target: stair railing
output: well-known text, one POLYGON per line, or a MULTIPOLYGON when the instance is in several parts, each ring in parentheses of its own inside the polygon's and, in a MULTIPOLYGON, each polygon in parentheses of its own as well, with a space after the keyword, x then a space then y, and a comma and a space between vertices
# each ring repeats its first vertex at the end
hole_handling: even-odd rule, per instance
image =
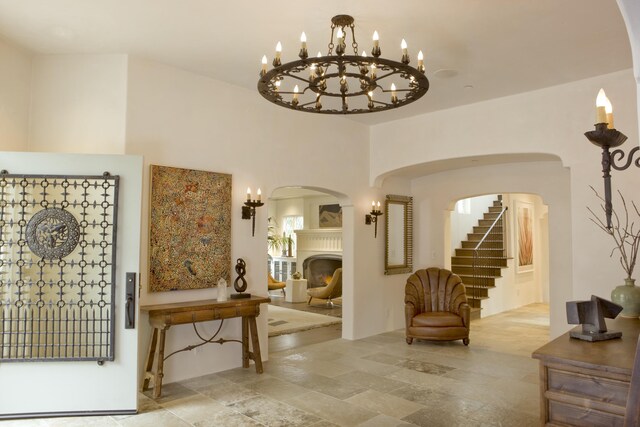
POLYGON ((485 296, 486 290, 493 284, 494 276, 488 273, 488 268, 501 268, 494 261, 496 257, 507 258, 507 251, 505 237, 506 235, 504 227, 507 207, 504 207, 477 245, 474 249, 473 264, 473 277, 472 296, 473 300, 479 302, 481 297, 485 296))

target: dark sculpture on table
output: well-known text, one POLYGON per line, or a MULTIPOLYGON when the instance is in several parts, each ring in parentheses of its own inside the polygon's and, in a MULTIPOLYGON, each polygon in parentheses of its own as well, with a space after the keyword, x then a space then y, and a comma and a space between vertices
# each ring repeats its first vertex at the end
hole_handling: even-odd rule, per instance
POLYGON ((250 298, 252 294, 248 293, 244 293, 247 287, 247 282, 244 278, 246 271, 246 263, 241 257, 237 261, 235 268, 236 272, 238 275, 234 282, 234 289, 239 293, 232 294, 230 295, 231 299, 235 299, 250 298), (238 282, 242 282, 241 286, 238 282))
POLYGON ((570 337, 588 341, 599 341, 612 339, 621 337, 623 332, 608 332, 605 321, 605 317, 613 319, 624 309, 619 305, 596 296, 592 295, 591 300, 587 301, 570 301, 566 303, 567 320, 569 324, 582 324, 582 331, 570 331, 570 337))

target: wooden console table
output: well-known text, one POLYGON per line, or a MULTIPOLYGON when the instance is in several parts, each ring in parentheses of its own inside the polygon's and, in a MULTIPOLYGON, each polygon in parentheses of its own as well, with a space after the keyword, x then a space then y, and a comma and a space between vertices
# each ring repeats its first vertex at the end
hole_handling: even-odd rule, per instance
POLYGON ((153 328, 152 336, 146 363, 145 374, 142 388, 143 392, 149 389, 149 382, 153 378, 154 386, 153 395, 155 399, 161 396, 164 361, 170 356, 165 357, 165 346, 166 332, 171 326, 185 324, 202 322, 240 317, 242 318, 242 340, 211 339, 207 340, 201 338, 203 343, 193 346, 189 346, 179 351, 191 349, 206 343, 217 343, 222 344, 229 341, 242 342, 242 364, 244 368, 248 368, 250 359, 254 361, 257 374, 263 373, 263 369, 256 322, 256 318, 260 312, 260 304, 270 302, 269 298, 254 296, 250 298, 229 300, 222 302, 215 300, 210 300, 142 306, 141 310, 149 313, 149 322, 153 328), (252 351, 249 351, 249 337, 251 337, 252 351), (153 369, 154 361, 156 361, 156 369, 154 373, 153 369))
POLYGON ((557 425, 592 426, 623 426, 627 399, 640 327, 640 319, 619 318, 607 321, 607 328, 611 331, 622 331, 622 338, 597 342, 589 342, 570 338, 568 332, 535 351, 532 357, 540 360, 541 425, 553 426, 557 425))

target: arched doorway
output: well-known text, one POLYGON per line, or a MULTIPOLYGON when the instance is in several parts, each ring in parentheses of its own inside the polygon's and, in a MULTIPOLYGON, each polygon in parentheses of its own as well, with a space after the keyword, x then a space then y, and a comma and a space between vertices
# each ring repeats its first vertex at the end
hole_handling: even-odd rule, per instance
POLYGON ((451 255, 445 259, 445 265, 462 278, 476 318, 485 317, 532 304, 549 304, 549 251, 548 208, 539 194, 511 193, 477 195, 452 201, 448 223, 445 227, 445 252, 451 255))
POLYGON ((343 265, 343 228, 342 206, 346 196, 326 189, 294 187, 280 187, 272 192, 267 203, 267 215, 269 219, 268 245, 269 292, 272 302, 269 308, 268 327, 271 347, 282 349, 277 342, 284 341, 289 344, 305 340, 293 339, 305 336, 314 336, 315 342, 342 337, 343 297, 342 293, 343 281, 342 271, 343 265))

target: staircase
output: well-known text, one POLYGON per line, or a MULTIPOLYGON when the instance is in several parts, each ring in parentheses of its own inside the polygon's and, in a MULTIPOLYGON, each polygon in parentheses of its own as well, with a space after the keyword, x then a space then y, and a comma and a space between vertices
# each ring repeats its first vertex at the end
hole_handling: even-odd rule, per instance
POLYGON ((460 276, 465 286, 468 300, 471 310, 471 319, 479 319, 482 306, 482 301, 489 298, 489 289, 495 288, 495 279, 501 277, 501 270, 507 267, 507 260, 504 242, 503 217, 491 230, 491 227, 504 209, 502 205, 502 195, 498 197, 484 214, 483 219, 478 220, 478 225, 473 227, 473 232, 467 234, 467 240, 461 242, 461 248, 457 248, 451 260, 452 272, 460 276), (478 258, 475 258, 475 250, 478 246, 478 258))

